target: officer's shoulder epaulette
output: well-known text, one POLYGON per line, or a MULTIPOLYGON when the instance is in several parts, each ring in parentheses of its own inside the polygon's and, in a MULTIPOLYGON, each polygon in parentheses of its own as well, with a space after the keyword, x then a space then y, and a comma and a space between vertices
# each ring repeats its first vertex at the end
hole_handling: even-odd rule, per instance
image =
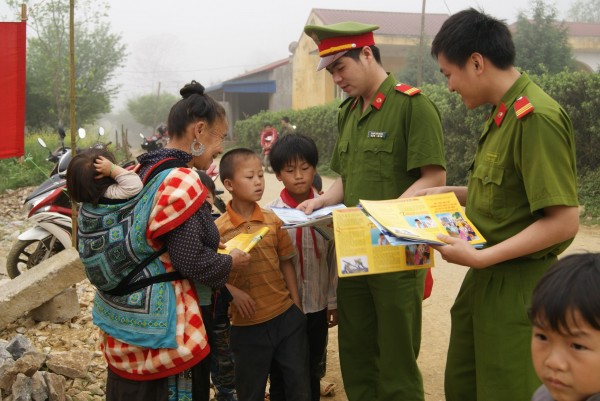
POLYGON ((534 107, 526 96, 520 96, 514 103, 514 108, 517 119, 520 119, 534 111, 534 107))
POLYGON ((409 96, 413 96, 421 92, 422 91, 418 88, 402 83, 399 83, 395 85, 394 89, 397 91, 409 96))

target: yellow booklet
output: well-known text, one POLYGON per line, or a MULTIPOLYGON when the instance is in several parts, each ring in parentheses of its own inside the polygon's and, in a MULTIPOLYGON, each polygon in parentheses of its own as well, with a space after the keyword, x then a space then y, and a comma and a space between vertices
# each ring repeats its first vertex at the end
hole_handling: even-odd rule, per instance
POLYGON ((249 252, 269 231, 269 227, 262 227, 257 231, 253 233, 242 233, 231 239, 225 243, 226 247, 225 249, 218 249, 218 253, 224 254, 228 254, 234 249, 239 249, 245 252, 249 252))
POLYGON ((463 239, 476 246, 484 244, 486 241, 471 221, 467 218, 461 205, 453 192, 409 198, 375 201, 360 200, 360 204, 366 213, 371 217, 390 234, 402 240, 432 244, 445 244, 435 236, 441 234, 463 239))
POLYGON ((339 278, 363 275, 429 268, 434 266, 434 253, 427 244, 414 244, 403 246, 391 246, 382 235, 380 231, 358 207, 333 210, 333 222, 338 272, 339 278))

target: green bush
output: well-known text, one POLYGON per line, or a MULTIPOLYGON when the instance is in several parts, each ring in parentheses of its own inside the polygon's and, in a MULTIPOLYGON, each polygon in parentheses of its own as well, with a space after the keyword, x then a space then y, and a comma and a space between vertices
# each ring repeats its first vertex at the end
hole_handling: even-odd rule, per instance
POLYGON ((260 143, 260 133, 266 123, 271 123, 280 133, 282 128, 280 122, 282 117, 288 116, 292 124, 296 125, 296 132, 304 134, 311 137, 316 143, 319 153, 319 171, 323 173, 327 171, 337 136, 337 117, 339 102, 335 102, 324 106, 318 106, 300 110, 291 110, 275 112, 264 111, 247 119, 238 121, 235 125, 234 130, 234 135, 237 141, 238 146, 248 147, 258 152, 261 152, 260 143))
POLYGON ((584 208, 584 213, 582 216, 585 222, 593 223, 597 224, 600 223, 600 168, 595 170, 590 170, 579 174, 579 199, 584 208))
MULTIPOLYGON (((0 182, 0 193, 2 193, 7 189, 12 189, 27 186, 36 186, 48 178, 55 164, 47 161, 48 154, 48 150, 43 148, 38 142, 38 138, 42 138, 46 144, 48 149, 52 151, 59 147, 59 138, 57 132, 44 131, 40 131, 25 135, 24 154, 23 159, 17 158, 12 158, 0 160, 0 176, 4 178, 0 182)), ((86 148, 97 142, 97 136, 88 134, 84 139, 77 142, 78 148, 86 148)), ((113 145, 109 149, 115 156, 117 161, 124 162, 124 152, 115 150, 113 145)), ((70 139, 66 137, 65 146, 70 147, 70 139)))
POLYGON ((534 78, 542 88, 562 106, 570 117, 574 127, 577 156, 577 166, 580 172, 584 174, 588 171, 596 171, 600 166, 600 74, 596 73, 574 72, 562 72, 558 74, 546 74, 534 78))
POLYGON ((468 170, 473 160, 477 145, 488 111, 481 108, 473 110, 467 110, 459 96, 449 92, 445 84, 427 84, 422 87, 423 92, 434 102, 440 112, 444 135, 444 144, 446 153, 447 185, 466 185, 468 170))

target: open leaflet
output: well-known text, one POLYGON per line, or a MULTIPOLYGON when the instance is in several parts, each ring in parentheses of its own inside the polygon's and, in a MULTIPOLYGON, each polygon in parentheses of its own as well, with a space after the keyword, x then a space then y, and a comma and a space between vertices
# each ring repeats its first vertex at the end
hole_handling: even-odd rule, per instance
POLYGON ((342 278, 363 275, 385 273, 434 267, 434 254, 428 245, 415 243, 404 246, 391 246, 380 231, 359 208, 346 208, 333 211, 333 217, 338 276, 342 278))
POLYGON ((272 207, 271 209, 283 222, 285 228, 289 228, 330 224, 332 220, 332 211, 341 208, 346 208, 345 204, 337 204, 335 205, 327 206, 317 210, 308 215, 300 210, 292 208, 272 207))
POLYGON ((218 253, 224 254, 228 254, 234 249, 239 249, 247 253, 269 232, 269 227, 262 227, 257 231, 253 233, 245 233, 239 234, 225 243, 226 249, 218 249, 218 253))
POLYGON ((377 201, 360 200, 360 205, 368 216, 373 219, 382 230, 383 235, 392 236, 398 238, 396 245, 410 243, 445 244, 435 236, 441 234, 463 239, 475 246, 480 246, 486 242, 478 230, 467 218, 461 205, 453 192, 448 193, 408 198, 377 201))
POLYGON ((322 235, 326 240, 332 240, 334 236, 333 229, 332 211, 340 209, 344 209, 347 207, 343 204, 336 204, 319 209, 308 215, 307 215, 301 210, 291 208, 273 207, 271 209, 284 223, 283 228, 287 229, 291 228, 312 227, 322 235))

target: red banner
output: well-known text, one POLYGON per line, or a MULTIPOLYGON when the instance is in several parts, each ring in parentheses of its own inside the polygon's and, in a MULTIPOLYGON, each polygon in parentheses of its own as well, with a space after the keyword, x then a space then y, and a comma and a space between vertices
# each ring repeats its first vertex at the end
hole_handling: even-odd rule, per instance
POLYGON ((26 22, 2 22, 0 26, 0 126, 0 158, 18 157, 24 154, 25 111, 26 73, 26 22))

